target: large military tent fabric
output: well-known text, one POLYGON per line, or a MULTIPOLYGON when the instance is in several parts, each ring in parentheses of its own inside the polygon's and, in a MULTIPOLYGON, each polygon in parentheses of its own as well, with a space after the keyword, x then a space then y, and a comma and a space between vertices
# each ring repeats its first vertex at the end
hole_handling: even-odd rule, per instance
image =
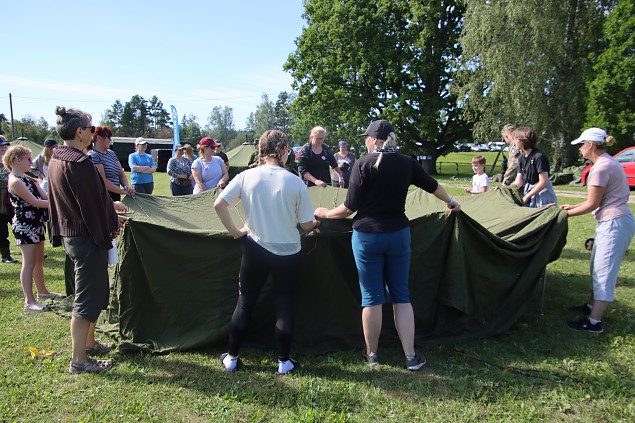
POLYGON ((17 145, 30 149, 32 153, 33 159, 39 154, 41 153, 44 148, 44 146, 28 139, 23 137, 20 137, 10 143, 12 146, 17 145))
MULTIPOLYGON (((420 344, 464 341, 499 333, 510 327, 524 311, 546 264, 558 257, 566 241, 567 225, 566 213, 555 207, 536 209, 521 207, 517 190, 497 189, 478 196, 461 198, 463 211, 450 214, 444 204, 422 190, 412 189, 407 197, 406 212, 411 222, 412 252, 410 275, 411 298, 416 318, 416 341, 420 344)), ((228 326, 237 297, 237 279, 241 255, 240 242, 231 238, 213 212, 213 202, 217 193, 210 191, 196 196, 176 197, 138 196, 124 199, 130 210, 130 219, 118 242, 120 262, 114 273, 110 307, 102 316, 101 327, 120 340, 122 349, 139 349, 158 352, 227 345, 228 326)), ((309 352, 322 352, 345 347, 363 346, 360 313, 360 292, 350 243, 352 219, 324 220, 319 229, 303 237, 304 264, 298 279, 299 287, 294 349, 309 352)), ((268 283, 253 315, 248 338, 250 342, 273 347, 274 313, 268 283)), ((331 207, 343 202, 345 189, 311 187, 310 192, 314 206, 331 207)), ((396 339, 390 307, 385 305, 383 339, 396 339)), ((239 207, 233 211, 235 220, 241 223, 243 212, 239 207)))
POLYGON ((230 165, 229 172, 229 178, 232 179, 236 175, 244 170, 248 168, 250 158, 255 150, 254 144, 249 143, 245 143, 231 150, 226 153, 228 157, 230 165))

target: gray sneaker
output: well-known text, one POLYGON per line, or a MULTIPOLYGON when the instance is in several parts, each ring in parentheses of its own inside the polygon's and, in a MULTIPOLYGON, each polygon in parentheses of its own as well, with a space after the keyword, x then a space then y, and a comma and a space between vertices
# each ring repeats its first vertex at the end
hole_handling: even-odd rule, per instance
POLYGON ((90 373, 97 373, 109 370, 112 368, 112 360, 98 360, 88 356, 86 361, 82 363, 76 363, 71 360, 69 366, 69 373, 73 374, 90 373))
POLYGON ((367 364, 367 365, 371 367, 379 365, 379 357, 377 353, 376 352, 372 352, 368 355, 365 348, 362 352, 362 357, 367 364))
POLYGON ((407 358, 406 361, 406 366, 408 370, 413 371, 417 371, 424 367, 427 363, 427 360, 425 356, 421 353, 417 353, 413 358, 407 358))

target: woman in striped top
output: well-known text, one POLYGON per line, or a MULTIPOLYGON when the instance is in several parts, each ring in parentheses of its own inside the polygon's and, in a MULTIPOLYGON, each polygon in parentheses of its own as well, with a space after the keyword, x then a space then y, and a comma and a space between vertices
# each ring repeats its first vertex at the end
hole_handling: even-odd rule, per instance
POLYGON ((101 176, 104 181, 109 194, 113 201, 120 201, 122 195, 134 195, 135 192, 133 187, 129 185, 125 172, 118 159, 115 152, 108 148, 111 142, 112 132, 107 126, 97 126, 92 138, 93 148, 88 153, 101 176))

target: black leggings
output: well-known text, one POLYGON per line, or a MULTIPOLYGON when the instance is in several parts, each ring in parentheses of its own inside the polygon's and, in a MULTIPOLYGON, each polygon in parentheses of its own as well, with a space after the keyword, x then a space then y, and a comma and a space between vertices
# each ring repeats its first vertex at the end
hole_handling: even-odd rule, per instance
POLYGON ((289 359, 292 337, 294 318, 294 304, 297 284, 301 261, 301 253, 285 256, 276 255, 263 248, 247 236, 242 238, 242 257, 239 278, 239 298, 231 320, 230 332, 229 355, 237 356, 247 330, 252 311, 255 307, 263 287, 269 275, 271 274, 275 298, 276 316, 275 334, 278 350, 278 358, 283 361, 289 359))

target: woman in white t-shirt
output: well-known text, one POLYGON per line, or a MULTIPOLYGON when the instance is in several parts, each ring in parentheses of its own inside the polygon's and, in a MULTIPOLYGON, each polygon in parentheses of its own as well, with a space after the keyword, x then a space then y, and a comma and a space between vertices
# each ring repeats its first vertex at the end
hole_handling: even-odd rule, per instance
POLYGON ((234 371, 239 364, 238 353, 248 327, 249 320, 265 282, 270 275, 274 286, 276 310, 276 324, 275 331, 278 348, 278 374, 287 374, 299 365, 289 357, 292 338, 296 287, 301 263, 301 242, 297 224, 305 232, 314 229, 318 222, 314 218, 308 190, 300 178, 287 171, 284 166, 290 153, 286 134, 277 130, 269 130, 262 135, 258 144, 260 162, 258 167, 246 170, 237 175, 219 195, 214 205, 220 220, 234 238, 242 241, 242 257, 239 275, 239 295, 237 304, 231 320, 229 351, 219 357, 226 371, 234 371), (245 225, 239 229, 232 219, 228 208, 242 201, 245 217, 245 225))
POLYGON ((580 151, 585 159, 591 160, 594 164, 587 177, 588 195, 587 200, 577 205, 564 204, 560 208, 567 211, 567 216, 577 216, 592 212, 597 222, 595 240, 592 251, 590 270, 593 290, 587 303, 569 309, 570 311, 579 312, 589 316, 577 321, 568 321, 567 325, 573 329, 596 333, 603 333, 602 317, 609 304, 614 301, 614 293, 620 266, 635 232, 635 219, 628 203, 630 191, 624 170, 618 162, 606 152, 606 147, 615 139, 600 128, 591 128, 584 131, 580 137, 572 142, 573 146, 579 144, 580 151))

